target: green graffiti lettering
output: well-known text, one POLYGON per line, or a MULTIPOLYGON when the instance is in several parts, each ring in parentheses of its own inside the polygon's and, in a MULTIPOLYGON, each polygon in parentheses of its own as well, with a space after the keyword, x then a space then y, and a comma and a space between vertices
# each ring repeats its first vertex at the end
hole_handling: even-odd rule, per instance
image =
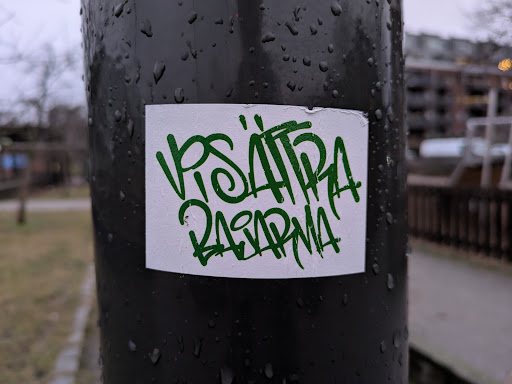
MULTIPOLYGON (((167 143, 171 156, 167 161, 162 151, 156 152, 156 159, 176 195, 183 201, 177 218, 182 226, 189 226, 188 209, 199 210, 204 216, 203 233, 196 233, 197 229, 189 231, 190 243, 194 249, 193 254, 205 268, 211 258, 232 254, 239 262, 270 253, 279 261, 292 256, 299 268, 304 269, 300 253, 301 243, 311 257, 314 253, 323 258, 325 249, 330 246, 335 253, 340 253, 341 238, 333 232, 328 213, 323 206, 312 207, 311 200, 328 203, 330 213, 335 220, 341 220, 335 204, 344 191, 350 191, 355 204, 361 200, 358 191, 363 183, 354 180, 346 147, 342 137, 336 137, 333 143, 325 143, 320 136, 312 132, 312 123, 308 121, 299 123, 293 120, 265 129, 262 115, 253 115, 257 133, 250 133, 246 157, 235 162, 231 157, 235 145, 232 138, 226 134, 214 133, 207 136, 193 135, 179 146, 174 135, 167 135, 167 143), (250 198, 254 207, 261 208, 257 205, 258 199, 264 193, 273 198, 278 205, 288 200, 295 206, 300 195, 306 203, 300 215, 292 216, 280 207, 273 207, 266 210, 242 210, 229 217, 222 211, 212 212, 209 204, 216 199, 235 206, 250 198), (186 199, 194 185, 200 193, 201 198, 186 199), (184 164, 187 151, 192 151, 196 160, 191 164, 184 164), (332 145, 332 158, 328 159, 326 144, 332 145), (340 175, 347 183, 340 182, 340 175), (320 191, 327 191, 323 197, 320 191), (216 165, 205 167, 207 163, 216 165), (288 249, 294 255, 287 254, 288 249), (318 188, 323 183, 323 189, 318 188)), ((246 116, 240 115, 239 120, 244 130, 248 130, 246 116)))
POLYGON ((205 230, 200 242, 194 230, 188 232, 194 251, 193 255, 198 258, 202 265, 206 266, 210 258, 214 256, 223 257, 225 253, 232 252, 237 260, 247 260, 259 255, 263 256, 264 252, 271 251, 276 259, 287 258, 285 246, 291 241, 293 256, 298 266, 304 270, 299 253, 299 244, 303 243, 311 256, 314 250, 322 257, 322 251, 330 245, 337 254, 341 251, 338 244, 341 240, 333 235, 327 216, 323 207, 318 207, 316 225, 309 205, 304 206, 304 214, 306 218, 304 229, 296 217, 290 218, 287 212, 277 207, 271 208, 264 212, 256 210, 254 215, 249 211, 243 211, 234 216, 229 226, 222 212, 217 211, 213 221, 211 212, 206 203, 192 198, 181 205, 179 216, 180 223, 185 226, 187 219, 186 211, 191 207, 196 207, 202 210, 205 216, 205 230), (237 243, 232 234, 240 231, 244 233, 245 239, 237 243), (321 225, 323 224, 329 240, 322 243, 321 230, 321 225), (212 234, 212 228, 215 235, 213 244, 207 244, 212 234), (247 218, 241 226, 236 224, 243 217, 247 218), (282 226, 280 231, 275 220, 281 221, 282 226), (252 232, 246 227, 253 221, 252 232), (227 243, 223 243, 223 239, 227 239, 227 243))

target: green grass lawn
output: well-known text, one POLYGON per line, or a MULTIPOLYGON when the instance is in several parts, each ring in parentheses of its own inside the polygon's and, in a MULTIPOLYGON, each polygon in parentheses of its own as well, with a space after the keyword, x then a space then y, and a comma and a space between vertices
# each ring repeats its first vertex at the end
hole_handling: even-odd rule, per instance
POLYGON ((6 384, 17 383, 47 383, 57 356, 70 332, 72 321, 79 299, 79 291, 84 278, 87 265, 93 261, 93 253, 90 212, 74 213, 30 213, 27 224, 21 227, 17 226, 11 213, 0 213, 0 383, 6 384))

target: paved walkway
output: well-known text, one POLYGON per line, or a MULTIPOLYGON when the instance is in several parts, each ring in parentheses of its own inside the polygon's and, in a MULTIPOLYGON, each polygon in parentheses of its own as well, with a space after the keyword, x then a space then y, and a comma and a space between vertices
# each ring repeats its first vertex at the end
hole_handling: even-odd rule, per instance
MULTIPOLYGON (((91 209, 91 203, 90 199, 56 199, 52 200, 41 199, 27 200, 27 210, 30 212, 41 212, 82 211, 91 209)), ((5 200, 0 202, 0 212, 15 212, 19 206, 18 200, 5 200)))
MULTIPOLYGON (((506 376, 512 382, 512 267, 503 268, 476 263, 460 257, 442 256, 436 254, 436 248, 418 246, 409 257, 409 324, 410 342, 412 346, 435 361, 449 368, 456 374, 470 382, 477 384, 504 384, 506 376)), ((77 384, 89 382, 91 377, 98 378, 99 370, 97 365, 99 332, 96 327, 92 327, 86 338, 77 384)))
POLYGON ((84 345, 84 340, 85 332, 93 300, 95 282, 94 275, 94 266, 90 265, 87 270, 86 277, 82 286, 81 293, 80 303, 75 313, 71 332, 55 363, 54 370, 50 384, 74 384, 79 366, 84 345))
POLYGON ((506 376, 512 373, 512 274, 509 267, 504 270, 498 266, 483 266, 458 257, 438 256, 419 250, 413 252, 409 257, 409 327, 411 344, 434 360, 448 367, 468 381, 481 384, 504 384, 506 376))

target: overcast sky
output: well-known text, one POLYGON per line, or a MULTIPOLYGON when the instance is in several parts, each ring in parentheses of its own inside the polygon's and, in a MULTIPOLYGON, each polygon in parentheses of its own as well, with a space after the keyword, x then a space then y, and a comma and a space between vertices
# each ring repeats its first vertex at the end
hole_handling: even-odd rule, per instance
POLYGON ((436 34, 445 37, 460 37, 474 40, 483 37, 475 33, 475 29, 469 21, 471 12, 484 0, 403 0, 404 9, 403 14, 406 31, 414 33, 422 32, 436 34))
MULTIPOLYGON (((9 53, 9 47, 15 44, 23 51, 29 52, 43 45, 48 42, 52 42, 58 50, 73 48, 80 52, 81 35, 80 31, 79 0, 0 0, 0 60, 9 53)), ((451 36, 472 39, 479 38, 472 31, 467 15, 481 0, 403 0, 404 6, 404 19, 406 31, 416 33, 423 32, 437 34, 447 37, 451 36)), ((10 65, 0 64, 0 109, 8 107, 11 100, 29 92, 33 84, 33 78, 26 75, 26 68, 10 65)), ((61 80, 55 92, 61 98, 78 104, 84 102, 83 84, 81 80, 81 66, 73 76, 61 80)))

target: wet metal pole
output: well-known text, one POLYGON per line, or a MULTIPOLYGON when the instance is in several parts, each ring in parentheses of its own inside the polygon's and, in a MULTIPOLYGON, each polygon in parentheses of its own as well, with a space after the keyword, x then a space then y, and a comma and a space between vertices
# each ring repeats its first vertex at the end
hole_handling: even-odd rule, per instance
POLYGON ((93 212, 103 383, 407 383, 408 356, 406 256, 406 168, 404 161, 402 25, 400 0, 322 1, 249 1, 133 0, 99 1, 81 0, 90 134, 90 178, 93 212))

